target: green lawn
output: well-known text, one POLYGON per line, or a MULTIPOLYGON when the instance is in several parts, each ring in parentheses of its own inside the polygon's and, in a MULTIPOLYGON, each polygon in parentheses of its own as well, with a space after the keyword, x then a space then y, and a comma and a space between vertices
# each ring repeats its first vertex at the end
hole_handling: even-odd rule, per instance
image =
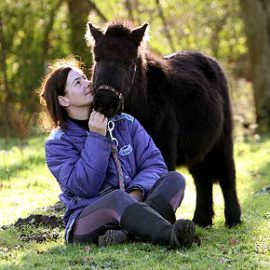
MULTIPOLYGON (((0 269, 201 269, 270 269, 270 194, 266 192, 257 192, 270 184, 270 138, 249 141, 245 143, 239 141, 235 145, 235 155, 237 170, 237 186, 243 214, 243 224, 233 229, 224 228, 223 199, 219 187, 215 186, 214 190, 215 214, 214 227, 205 229, 197 228, 203 242, 200 247, 194 246, 188 250, 170 251, 163 247, 146 244, 130 244, 100 249, 92 245, 65 245, 63 239, 63 230, 60 230, 60 237, 55 240, 49 240, 39 243, 32 241, 27 242, 23 241, 22 235, 29 235, 37 233, 53 233, 46 228, 38 228, 28 227, 21 229, 10 227, 5 230, 0 230, 0 269)), ((45 137, 37 136, 29 139, 27 145, 21 147, 18 141, 14 140, 8 143, 0 139, 0 226, 13 223, 20 217, 27 217, 30 213, 39 212, 42 207, 51 205, 58 201, 59 187, 46 168, 43 148, 45 137)), ((183 204, 177 213, 178 217, 192 218, 195 205, 195 191, 193 181, 185 170, 181 170, 187 178, 187 187, 183 204)), ((54 229, 55 233, 59 235, 59 229, 54 229)))

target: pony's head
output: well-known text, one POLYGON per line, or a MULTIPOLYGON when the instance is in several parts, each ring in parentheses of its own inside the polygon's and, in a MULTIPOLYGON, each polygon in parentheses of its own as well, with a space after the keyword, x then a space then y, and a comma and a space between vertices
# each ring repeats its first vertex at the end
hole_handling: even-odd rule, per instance
POLYGON ((89 30, 86 35, 88 43, 92 44, 93 56, 94 61, 92 78, 93 82, 94 97, 93 106, 95 110, 109 117, 122 112, 124 107, 124 99, 130 92, 131 88, 136 76, 138 60, 142 53, 144 46, 143 46, 146 34, 147 24, 134 29, 127 23, 113 23, 109 24, 105 31, 95 27, 89 23, 88 26, 89 30))

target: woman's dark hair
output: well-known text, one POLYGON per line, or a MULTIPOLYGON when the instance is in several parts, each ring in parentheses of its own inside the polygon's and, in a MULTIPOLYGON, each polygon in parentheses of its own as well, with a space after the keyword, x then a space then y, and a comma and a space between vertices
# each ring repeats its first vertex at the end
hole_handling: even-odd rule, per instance
POLYGON ((42 104, 46 106, 46 112, 42 114, 41 119, 42 124, 46 129, 50 128, 54 128, 58 126, 63 129, 65 129, 65 121, 68 116, 66 111, 64 107, 59 104, 58 96, 65 96, 65 91, 66 83, 69 72, 73 69, 80 69, 80 63, 73 59, 71 60, 59 60, 54 64, 50 68, 48 73, 43 80, 39 93, 40 100, 42 104))

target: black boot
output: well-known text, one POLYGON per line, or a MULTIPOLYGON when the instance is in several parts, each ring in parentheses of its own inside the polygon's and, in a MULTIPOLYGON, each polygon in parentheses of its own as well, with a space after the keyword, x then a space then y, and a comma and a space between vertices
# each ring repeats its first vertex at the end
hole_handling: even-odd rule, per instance
POLYGON ((199 236, 196 235, 195 229, 195 225, 191 220, 181 219, 180 219, 175 222, 173 230, 171 234, 170 245, 171 248, 187 247, 191 247, 193 243, 195 243, 199 246, 201 242, 199 236))
POLYGON ((195 226, 193 222, 189 220, 180 220, 176 221, 173 225, 166 220, 158 213, 148 205, 145 203, 139 202, 141 203, 135 203, 130 206, 126 208, 121 218, 120 225, 123 229, 132 234, 138 237, 142 240, 165 245, 174 248, 187 247, 191 246, 193 242, 197 242, 197 237, 195 233, 195 226))
POLYGON ((126 233, 121 230, 109 230, 103 235, 99 236, 98 241, 98 246, 100 247, 104 247, 117 244, 121 244, 130 242, 130 238, 129 238, 127 233, 126 233))
POLYGON ((145 201, 148 205, 160 214, 161 216, 172 224, 174 224, 176 220, 176 218, 174 210, 170 203, 169 203, 164 199, 162 195, 159 194, 159 195, 145 201))

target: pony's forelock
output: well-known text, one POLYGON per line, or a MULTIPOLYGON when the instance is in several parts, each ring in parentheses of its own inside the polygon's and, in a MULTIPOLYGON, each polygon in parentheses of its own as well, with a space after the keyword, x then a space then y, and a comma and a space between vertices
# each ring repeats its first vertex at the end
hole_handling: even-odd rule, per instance
MULTIPOLYGON (((133 30, 136 29, 132 23, 133 22, 127 21, 113 21, 105 25, 102 32, 106 35, 111 35, 124 36, 129 37, 133 30)), ((95 41, 93 37, 89 28, 88 23, 86 26, 85 37, 85 38, 87 45, 87 46, 92 47, 95 45, 95 41)), ((140 44, 141 49, 144 51, 147 45, 149 38, 149 26, 147 26, 142 40, 140 44)))

